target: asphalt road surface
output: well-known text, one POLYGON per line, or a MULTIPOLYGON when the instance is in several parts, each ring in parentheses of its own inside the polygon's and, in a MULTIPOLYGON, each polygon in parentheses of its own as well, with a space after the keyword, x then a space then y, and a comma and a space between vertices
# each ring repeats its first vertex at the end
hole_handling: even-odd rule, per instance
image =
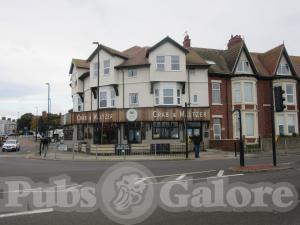
MULTIPOLYGON (((29 178, 36 182, 48 182, 49 177, 65 174, 71 177, 72 181, 77 183, 90 182, 97 182, 106 169, 117 162, 92 162, 70 161, 33 160, 14 156, 13 154, 17 156, 24 153, 13 153, 10 158, 2 154, 0 156, 0 177, 17 176, 24 176, 29 178)), ((158 207, 152 215, 140 224, 157 224, 188 225, 192 224, 203 225, 286 225, 300 225, 300 205, 299 205, 291 211, 283 213, 275 212, 191 212, 168 212, 158 207)), ((48 225, 60 224, 73 225, 85 224, 87 225, 102 224, 106 225, 115 224, 99 210, 90 213, 68 212, 43 212, 30 215, 15 215, 7 217, 1 217, 4 213, 0 213, 0 224, 2 225, 6 224, 13 225, 22 224, 39 225, 43 224, 48 225)), ((230 167, 238 164, 238 159, 217 160, 197 161, 192 160, 164 161, 147 161, 139 162, 151 170, 155 176, 159 176, 167 174, 183 174, 192 173, 200 171, 211 171, 211 172, 195 175, 203 177, 216 176, 220 171, 226 175, 232 175, 237 173, 229 170, 230 167)), ((239 176, 235 176, 229 177, 230 182, 242 181, 250 184, 267 181, 273 183, 284 182, 288 182, 294 185, 300 194, 300 156, 293 156, 281 157, 277 160, 282 163, 293 162, 293 168, 288 170, 254 173, 249 173, 239 176)), ((272 162, 272 158, 262 158, 258 159, 250 158, 246 159, 246 163, 250 164, 272 162)), ((22 151, 31 151, 26 149, 22 151)))

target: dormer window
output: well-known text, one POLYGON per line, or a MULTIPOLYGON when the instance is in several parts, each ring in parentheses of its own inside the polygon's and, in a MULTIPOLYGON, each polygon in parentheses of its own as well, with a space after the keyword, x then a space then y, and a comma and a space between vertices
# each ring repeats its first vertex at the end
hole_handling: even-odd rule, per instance
POLYGON ((280 63, 278 69, 278 74, 282 75, 286 75, 290 74, 289 67, 287 63, 280 63))
POLYGON ((244 72, 242 73, 249 72, 250 72, 250 66, 249 61, 245 60, 240 60, 237 66, 237 71, 240 72, 244 72))
POLYGON ((165 57, 163 56, 157 56, 156 59, 156 69, 161 71, 165 70, 165 57))

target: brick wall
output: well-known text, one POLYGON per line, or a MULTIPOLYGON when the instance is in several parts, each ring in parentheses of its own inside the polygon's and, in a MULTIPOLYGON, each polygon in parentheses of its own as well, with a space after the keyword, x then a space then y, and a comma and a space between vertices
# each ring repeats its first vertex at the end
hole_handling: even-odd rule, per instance
POLYGON ((209 145, 210 148, 219 149, 225 151, 235 151, 235 147, 237 152, 239 151, 239 140, 235 139, 225 139, 221 140, 210 140, 209 145))

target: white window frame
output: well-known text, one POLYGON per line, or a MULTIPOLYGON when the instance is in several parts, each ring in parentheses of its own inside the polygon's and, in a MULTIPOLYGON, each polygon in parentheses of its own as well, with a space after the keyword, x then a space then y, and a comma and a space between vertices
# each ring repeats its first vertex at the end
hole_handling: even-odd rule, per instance
POLYGON ((212 104, 216 104, 217 105, 221 104, 221 83, 219 82, 212 82, 211 86, 212 88, 212 104), (214 97, 217 92, 217 95, 218 101, 214 101, 216 100, 214 97), (218 85, 218 87, 216 88, 213 86, 218 85))
POLYGON ((278 114, 280 115, 276 115, 276 119, 278 132, 278 135, 282 135, 280 134, 284 135, 286 134, 285 127, 285 115, 283 114, 278 114), (283 133, 280 133, 280 129, 278 128, 281 126, 283 126, 283 133))
POLYGON ((155 105, 159 105, 160 103, 160 91, 158 88, 154 90, 154 103, 155 105))
POLYGON ((290 73, 290 69, 288 63, 280 63, 278 67, 277 74, 280 75, 289 75, 290 73), (286 69, 283 69, 284 68, 286 69))
POLYGON ((174 71, 179 71, 180 69, 180 56, 178 55, 172 55, 171 58, 171 70, 174 71))
POLYGON ((104 76, 108 76, 110 73, 110 60, 108 59, 103 61, 103 68, 104 66, 103 71, 104 76))
POLYGON ((286 104, 287 103, 289 105, 294 105, 295 103, 295 84, 291 83, 287 83, 285 86, 286 104), (288 93, 288 86, 291 86, 292 88, 292 93, 288 93), (291 103, 288 99, 288 96, 292 96, 292 101, 291 103))
POLYGON ((139 94, 137 93, 129 93, 129 106, 138 106, 139 104, 139 94), (134 99, 132 98, 133 96, 136 100, 136 102, 131 101, 134 99))
POLYGON ((222 131, 221 122, 222 124, 221 118, 213 118, 213 131, 214 139, 217 140, 221 140, 222 138, 222 131), (218 129, 219 131, 219 133, 215 131, 218 129), (218 123, 215 122, 218 121, 218 123))
POLYGON ((156 70, 161 71, 165 71, 165 56, 163 56, 159 55, 161 56, 156 56, 156 70), (159 65, 163 67, 161 68, 159 68, 159 65), (159 59, 163 59, 164 60, 159 60, 159 59))
POLYGON ((128 78, 136 78, 137 76, 137 69, 128 69, 128 78))
POLYGON ((171 82, 166 84, 163 82, 161 83, 157 83, 154 88, 154 105, 158 105, 175 106, 181 105, 181 89, 182 87, 176 83, 171 83, 171 82), (172 96, 170 95, 165 96, 165 90, 168 89, 172 90, 172 96), (172 103, 165 103, 165 98, 172 98, 172 103))
POLYGON ((162 100, 163 104, 164 105, 174 105, 174 96, 176 92, 176 90, 174 94, 174 89, 172 88, 163 88, 162 91, 162 96, 163 102, 162 100), (172 103, 165 103, 165 98, 168 99, 172 99, 172 103), (172 95, 166 95, 166 91, 171 91, 172 93, 172 95))
MULTIPOLYGON (((98 75, 98 62, 95 62, 91 65, 93 65, 93 73, 94 77, 97 77, 98 75)), ((99 68, 100 70, 100 67, 99 68)))
POLYGON ((115 107, 116 106, 115 101, 116 103, 116 95, 115 90, 111 90, 110 93, 110 105, 111 107, 115 107))
POLYGON ((193 104, 199 104, 199 96, 195 94, 194 96, 193 94, 193 104))
POLYGON ((255 115, 254 113, 250 113, 248 112, 244 114, 245 118, 245 133, 246 137, 254 137, 255 135, 255 115), (253 122, 252 124, 251 122, 252 126, 251 128, 252 128, 251 134, 248 133, 249 126, 247 125, 250 125, 246 122, 248 122, 247 120, 247 116, 251 116, 253 119, 252 123, 253 122))
POLYGON ((233 103, 239 103, 241 104, 243 100, 242 91, 242 83, 240 82, 235 82, 232 84, 233 96, 233 103), (239 88, 236 87, 238 86, 239 88), (237 98, 238 96, 238 100, 237 98))
POLYGON ((255 86, 253 82, 249 82, 245 81, 243 84, 243 91, 244 101, 245 103, 249 103, 253 104, 254 102, 254 86, 255 86), (247 97, 246 92, 246 84, 250 84, 251 88, 251 97, 250 101, 249 99, 245 99, 247 98, 246 95, 247 97))
POLYGON ((238 63, 237 68, 237 72, 248 73, 246 72, 251 72, 251 69, 250 64, 248 60, 240 60, 238 63))
POLYGON ((112 86, 108 86, 106 87, 100 87, 99 94, 99 108, 115 108, 116 106, 116 95, 115 91, 112 86), (106 93, 106 98, 101 99, 101 93, 106 93), (106 106, 101 106, 101 101, 106 101, 106 106))
POLYGON ((287 133, 290 134, 297 133, 297 125, 296 127, 297 123, 296 114, 287 114, 287 133), (290 126, 294 127, 294 132, 290 132, 289 130, 290 126), (292 121, 291 122, 290 118, 293 117, 292 121))
POLYGON ((106 91, 99 91, 99 108, 107 108, 108 106, 108 92, 106 91), (105 106, 101 106, 101 102, 104 101, 105 101, 105 106), (101 98, 103 97, 100 95, 105 94, 105 98, 101 98))

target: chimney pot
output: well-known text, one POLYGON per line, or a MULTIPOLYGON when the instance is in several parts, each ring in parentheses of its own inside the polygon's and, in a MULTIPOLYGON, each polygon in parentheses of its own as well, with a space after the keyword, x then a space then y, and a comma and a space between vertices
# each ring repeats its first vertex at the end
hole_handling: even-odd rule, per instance
POLYGON ((232 35, 231 36, 230 40, 229 40, 227 45, 228 49, 229 49, 236 44, 242 41, 243 40, 241 36, 242 35, 234 35, 236 36, 232 35))
POLYGON ((188 34, 186 34, 184 38, 183 45, 185 48, 190 48, 191 46, 191 39, 190 39, 188 34))

